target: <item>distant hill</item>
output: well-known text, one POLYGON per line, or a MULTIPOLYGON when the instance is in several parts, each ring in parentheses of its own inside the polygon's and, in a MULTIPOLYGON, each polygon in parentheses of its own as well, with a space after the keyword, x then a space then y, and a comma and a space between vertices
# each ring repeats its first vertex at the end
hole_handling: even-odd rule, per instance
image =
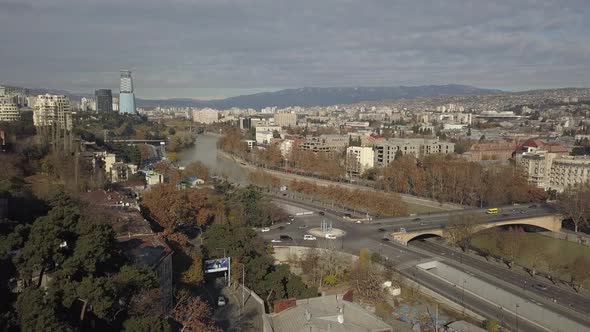
POLYGON ((341 104, 349 104, 367 101, 393 100, 403 98, 428 97, 450 95, 478 95, 504 93, 500 90, 482 89, 470 86, 450 84, 451 85, 441 85, 385 87, 339 87, 317 88, 310 87, 284 90, 232 97, 224 99, 208 101, 189 99, 144 100, 138 99, 137 104, 142 107, 166 106, 171 107, 211 107, 223 109, 235 107, 260 109, 264 107, 273 106, 281 107, 296 106, 308 107, 313 106, 325 106, 341 104))

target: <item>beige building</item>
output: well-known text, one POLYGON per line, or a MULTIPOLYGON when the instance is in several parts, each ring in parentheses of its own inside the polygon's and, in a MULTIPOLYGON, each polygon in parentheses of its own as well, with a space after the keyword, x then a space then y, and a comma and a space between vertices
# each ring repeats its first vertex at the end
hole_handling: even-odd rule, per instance
POLYGON ((66 96, 45 94, 37 96, 34 106, 33 121, 35 126, 39 127, 44 126, 49 126, 57 123, 61 129, 72 130, 72 119, 70 109, 70 104, 69 100, 66 96))
POLYGON ((553 160, 559 156, 555 153, 551 153, 546 151, 540 150, 541 151, 526 152, 516 156, 516 162, 525 173, 528 179, 528 182, 540 188, 546 189, 550 186, 548 181, 551 170, 553 160))
POLYGON ((219 121, 219 111, 215 109, 207 108, 203 108, 205 109, 197 110, 193 110, 192 114, 193 122, 203 123, 204 124, 208 124, 215 123, 219 121))
POLYGON ((437 139, 431 139, 413 138, 409 139, 396 138, 392 139, 388 139, 385 143, 375 144, 375 166, 383 167, 386 166, 395 159, 395 154, 399 151, 404 155, 409 154, 413 154, 416 158, 431 154, 450 154, 454 153, 454 143, 447 142, 443 142, 437 139))
POLYGON ((309 137, 300 145, 300 149, 309 151, 318 152, 341 152, 345 150, 348 145, 349 141, 348 135, 322 135, 317 137, 309 137))
POLYGON ((352 146, 347 148, 347 157, 346 162, 347 172, 354 175, 359 175, 363 173, 374 166, 374 151, 372 147, 360 147, 352 146))
POLYGON ((16 103, 14 102, 13 98, 4 97, 0 97, 0 122, 3 121, 11 122, 20 120, 20 109, 16 103))
POLYGON ((567 187, 582 183, 587 183, 590 179, 590 157, 584 156, 561 156, 561 157, 554 159, 552 165, 549 178, 549 188, 561 192, 567 187))
POLYGON ((297 124, 297 117, 296 113, 276 113, 274 116, 274 124, 277 126, 283 127, 287 127, 296 126, 297 124))

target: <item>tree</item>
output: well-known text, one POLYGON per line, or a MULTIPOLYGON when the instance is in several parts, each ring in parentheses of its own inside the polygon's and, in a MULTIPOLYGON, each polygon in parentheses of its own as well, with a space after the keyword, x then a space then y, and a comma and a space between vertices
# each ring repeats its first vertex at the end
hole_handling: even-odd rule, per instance
POLYGON ((450 222, 444 229, 444 233, 449 242, 459 247, 465 252, 469 247, 473 236, 476 232, 481 219, 479 215, 475 213, 462 213, 460 214, 455 214, 450 217, 450 222))
POLYGON ((71 327, 59 319, 59 315, 55 309, 56 305, 52 303, 51 299, 44 295, 45 291, 40 289, 27 288, 20 294, 16 303, 16 309, 18 317, 18 322, 22 331, 74 331, 71 327))
POLYGON ((209 170, 202 162, 198 161, 194 161, 185 166, 183 173, 183 175, 189 177, 196 177, 203 180, 207 181, 209 177, 209 170))
POLYGON ((578 232, 579 228, 583 226, 589 226, 590 210, 590 186, 589 182, 584 184, 579 184, 572 187, 568 187, 563 193, 557 196, 559 210, 565 217, 570 219, 574 225, 574 231, 578 232))
POLYGON ((590 257, 580 255, 576 259, 573 264, 572 269, 570 272, 571 276, 571 280, 572 288, 578 292, 579 292, 586 286, 590 283, 590 257))
POLYGON ((485 327, 488 332, 497 332, 501 331, 499 323, 497 320, 486 320, 485 323, 485 327))
POLYGON ((382 277, 371 260, 371 253, 364 247, 360 252, 358 260, 354 263, 349 272, 348 277, 350 284, 361 297, 372 301, 378 299, 382 296, 382 290, 381 285, 382 281, 382 277))
POLYGON ((203 262, 201 255, 195 253, 191 253, 190 256, 191 260, 191 264, 187 270, 183 272, 182 277, 182 281, 187 284, 196 285, 201 283, 204 281, 203 262))
POLYGON ((167 320, 161 316, 143 316, 141 317, 132 317, 124 321, 123 326, 123 332, 169 332, 173 330, 167 320))
POLYGON ((510 227, 508 230, 502 233, 502 236, 498 237, 498 246, 503 256, 507 259, 507 263, 510 268, 512 268, 515 260, 519 255, 523 247, 525 240, 525 233, 521 227, 510 227))
POLYGON ((210 309, 206 303, 198 297, 187 297, 189 296, 180 299, 173 313, 173 317, 182 325, 184 331, 201 332, 220 332, 221 330, 214 323, 211 319, 210 309))

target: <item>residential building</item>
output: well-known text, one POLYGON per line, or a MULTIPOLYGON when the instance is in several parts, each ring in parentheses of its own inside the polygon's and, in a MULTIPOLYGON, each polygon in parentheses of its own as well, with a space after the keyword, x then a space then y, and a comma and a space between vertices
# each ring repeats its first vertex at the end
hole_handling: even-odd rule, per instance
POLYGON ((157 172, 151 171, 149 171, 145 173, 146 184, 149 186, 155 185, 159 184, 164 183, 164 175, 157 172))
POLYGON ((347 148, 346 167, 349 174, 355 175, 359 175, 363 173, 374 166, 374 151, 372 147, 361 147, 351 146, 347 148))
POLYGON ((454 153, 455 143, 443 142, 437 139, 413 138, 408 139, 398 138, 394 138, 392 139, 388 139, 385 143, 375 144, 375 166, 382 167, 386 166, 395 159, 395 155, 399 152, 404 155, 409 154, 413 154, 416 158, 431 154, 450 154, 454 153))
POLYGON ((20 109, 18 105, 14 101, 12 98, 4 97, 0 97, 0 122, 4 121, 11 122, 15 121, 19 121, 21 117, 20 114, 20 109))
POLYGON ((131 75, 131 71, 124 70, 120 72, 120 83, 119 106, 119 112, 129 114, 136 114, 135 96, 134 95, 133 83, 131 75))
POLYGON ((71 130, 72 128, 72 122, 69 99, 62 95, 56 95, 46 94, 37 96, 34 107, 33 120, 35 126, 37 127, 50 126, 56 124, 62 129, 71 130))
POLYGON ((257 133, 260 132, 265 132, 269 131, 272 132, 276 131, 280 131, 283 129, 279 126, 263 125, 261 125, 255 127, 257 133))
POLYGON ((297 124, 297 114, 292 112, 288 113, 276 113, 274 116, 274 122, 276 126, 283 127, 287 127, 296 126, 297 124))
POLYGON ((270 143, 273 137, 273 132, 271 131, 258 131, 257 129, 256 134, 256 144, 265 145, 270 143))
POLYGON ((196 122, 206 124, 210 124, 215 123, 219 121, 219 111, 215 109, 208 108, 204 108, 204 109, 197 110, 193 110, 192 114, 193 122, 196 122))
POLYGON ((477 143, 472 145, 469 151, 461 155, 465 158, 470 161, 477 162, 484 160, 509 160, 512 156, 516 148, 516 144, 514 142, 500 141, 499 142, 489 143, 477 143))
MULTIPOLYGON (((300 300, 290 299, 274 302, 275 313, 263 315, 263 321, 264 331, 282 332, 323 331, 353 332, 362 331, 375 331, 384 332, 393 331, 392 327, 359 305, 346 298, 346 293, 344 296, 340 295, 331 295, 300 300)), ((411 331, 411 326, 401 325, 395 331, 411 331)))
POLYGON ((300 145, 300 149, 309 151, 318 152, 341 152, 345 150, 348 145, 349 141, 348 135, 321 135, 316 137, 309 137, 300 145))
POLYGON ((553 160, 559 156, 555 153, 552 153, 542 150, 532 151, 516 155, 516 163, 525 173, 529 183, 541 188, 546 189, 550 186, 548 181, 551 170, 553 160))
POLYGON ((244 130, 248 130, 251 128, 252 124, 251 119, 249 118, 239 118, 239 128, 244 130))
POLYGON ((114 110, 112 109, 113 101, 112 94, 110 89, 100 89, 95 91, 96 103, 96 110, 99 112, 111 112, 114 110))
POLYGON ((549 179, 549 188, 561 192, 567 187, 582 183, 587 183, 590 179, 590 157, 586 156, 561 156, 561 157, 554 159, 552 163, 549 179))
POLYGON ((117 112, 119 112, 119 97, 112 97, 112 111, 117 112))

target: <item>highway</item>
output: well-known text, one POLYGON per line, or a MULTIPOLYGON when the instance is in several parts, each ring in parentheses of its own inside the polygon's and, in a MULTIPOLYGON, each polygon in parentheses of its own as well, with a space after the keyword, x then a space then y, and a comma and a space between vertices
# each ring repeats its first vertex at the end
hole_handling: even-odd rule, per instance
MULTIPOLYGON (((459 291, 456 287, 432 276, 414 266, 418 263, 432 259, 441 260, 454 267, 470 271, 485 281, 511 291, 512 293, 541 304, 552 311, 590 327, 590 299, 584 296, 560 287, 554 286, 539 277, 534 279, 497 265, 480 260, 470 255, 460 253, 432 242, 412 241, 408 247, 382 239, 390 233, 402 227, 408 231, 413 231, 437 228, 448 223, 450 214, 463 212, 442 213, 409 217, 380 219, 360 224, 344 220, 341 212, 336 212, 305 202, 296 201, 283 197, 274 199, 277 203, 316 212, 313 216, 297 217, 291 225, 277 225, 269 232, 260 234, 266 239, 277 239, 281 235, 287 235, 294 239, 281 244, 325 247, 330 245, 341 251, 357 254, 361 248, 366 248, 381 255, 396 266, 402 274, 451 299, 457 300, 459 291), (303 236, 309 228, 319 227, 322 219, 331 221, 334 227, 346 231, 345 237, 334 240, 319 239, 316 241, 303 241, 303 236), (542 290, 530 286, 536 284, 544 284, 548 289, 542 290), (324 215, 318 215, 318 211, 323 211, 324 215), (524 281, 528 282, 523 290, 524 281), (299 228, 305 224, 307 228, 299 228)), ((485 209, 472 210, 483 215, 486 223, 527 217, 548 215, 555 212, 549 207, 524 205, 520 206, 501 207, 498 215, 485 215, 485 209)), ((516 316, 476 296, 464 294, 464 302, 466 307, 487 317, 493 317, 501 321, 509 328, 516 329, 516 316)), ((519 331, 544 331, 536 325, 528 322, 521 317, 519 321, 519 331)))

